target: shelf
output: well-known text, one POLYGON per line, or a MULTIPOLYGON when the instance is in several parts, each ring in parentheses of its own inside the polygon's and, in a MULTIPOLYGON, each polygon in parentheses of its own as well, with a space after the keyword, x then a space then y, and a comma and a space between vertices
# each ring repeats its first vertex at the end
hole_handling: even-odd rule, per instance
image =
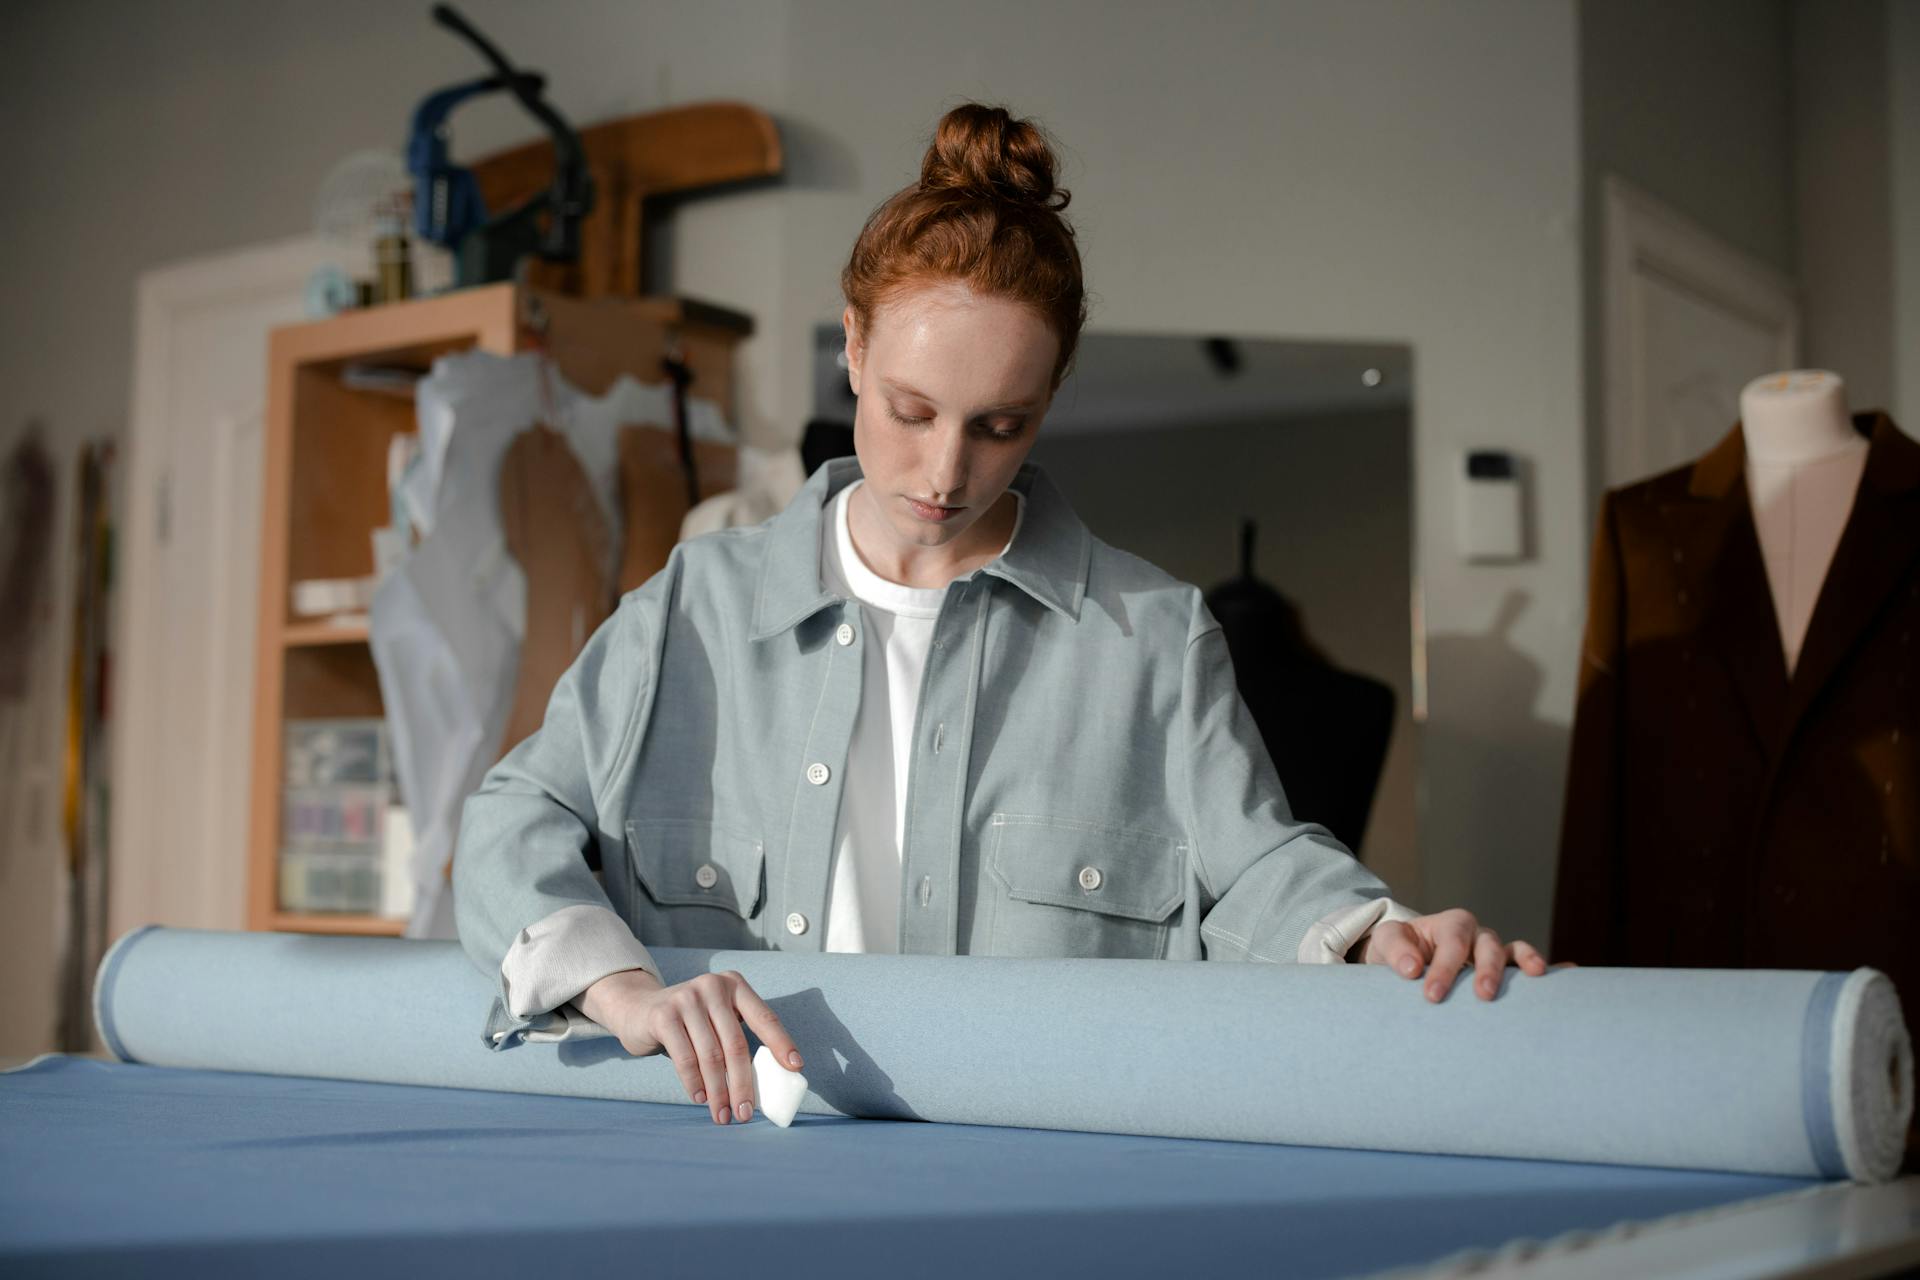
POLYGON ((678 349, 695 375, 689 389, 730 412, 735 349, 753 325, 746 316, 683 298, 579 298, 501 282, 275 328, 268 342, 269 390, 262 463, 261 615, 257 631, 247 878, 248 927, 318 934, 402 935, 405 921, 361 913, 282 910, 278 898, 287 720, 383 717, 384 710, 368 622, 292 613, 292 583, 365 578, 376 571, 371 532, 392 519, 387 480, 391 442, 419 429, 409 379, 446 354, 477 349, 504 358, 529 352, 535 313, 543 319, 541 344, 570 386, 598 397, 623 376, 658 385, 666 352, 678 349))
POLYGON ((341 644, 367 644, 370 639, 370 625, 365 622, 338 624, 322 620, 286 624, 283 633, 283 642, 288 648, 341 644))
POLYGON ((275 911, 269 918, 267 929, 274 931, 310 933, 400 936, 404 931, 407 922, 402 918, 350 913, 275 911))

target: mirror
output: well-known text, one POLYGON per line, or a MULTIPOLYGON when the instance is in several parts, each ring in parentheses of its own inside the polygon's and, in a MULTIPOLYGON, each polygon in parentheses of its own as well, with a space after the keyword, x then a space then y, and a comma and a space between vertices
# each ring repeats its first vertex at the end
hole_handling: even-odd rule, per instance
MULTIPOLYGON (((1297 817, 1326 824, 1390 885, 1416 882, 1418 773, 1413 572, 1411 351, 1403 346, 1089 331, 1040 431, 1030 458, 1043 467, 1097 536, 1208 592, 1209 604, 1227 632, 1241 690, 1266 739, 1297 817), (1251 583, 1242 577, 1251 528, 1251 583)), ((841 363, 841 329, 834 323, 816 333, 816 422, 852 424, 854 402, 841 363)))

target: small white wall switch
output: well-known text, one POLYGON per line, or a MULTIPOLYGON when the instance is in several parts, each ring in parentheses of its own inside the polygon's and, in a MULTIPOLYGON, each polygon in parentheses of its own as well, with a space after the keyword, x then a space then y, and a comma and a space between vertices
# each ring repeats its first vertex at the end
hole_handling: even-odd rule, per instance
POLYGON ((1464 456, 1458 478, 1456 504, 1456 528, 1460 553, 1469 562, 1500 562, 1524 558, 1523 495, 1519 467, 1513 454, 1499 450, 1472 450, 1464 456))

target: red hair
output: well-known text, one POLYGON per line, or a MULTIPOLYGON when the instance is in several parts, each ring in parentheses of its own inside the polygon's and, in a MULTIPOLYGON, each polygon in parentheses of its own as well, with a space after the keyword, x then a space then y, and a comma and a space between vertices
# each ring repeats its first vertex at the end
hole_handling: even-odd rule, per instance
POLYGON ((959 281, 978 293, 1028 306, 1048 324, 1060 342, 1051 385, 1056 390, 1069 369, 1088 310, 1073 229, 1060 214, 1070 202, 1070 193, 1054 184, 1055 157, 1045 134, 1033 121, 1014 119, 1005 108, 965 102, 945 113, 924 156, 919 182, 895 193, 871 213, 841 274, 842 289, 863 334, 869 332, 874 313, 903 294, 925 285, 959 281))

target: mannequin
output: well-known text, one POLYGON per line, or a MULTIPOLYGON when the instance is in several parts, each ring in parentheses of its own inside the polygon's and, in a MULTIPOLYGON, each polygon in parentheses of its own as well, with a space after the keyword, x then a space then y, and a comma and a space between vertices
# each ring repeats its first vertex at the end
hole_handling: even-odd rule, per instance
POLYGON ((1740 410, 1746 449, 1745 477, 1788 674, 1794 670, 1821 586, 1849 516, 1866 462, 1870 444, 1850 422, 1843 379, 1827 370, 1797 370, 1768 374, 1749 383, 1740 394, 1740 410))
POLYGON ((1221 624, 1236 675, 1237 686, 1261 734, 1293 810, 1323 824, 1357 857, 1392 734, 1396 700, 1392 687, 1370 677, 1338 669, 1308 636, 1296 604, 1253 574, 1254 521, 1243 520, 1240 576, 1210 590, 1205 604, 1221 624))
MULTIPOLYGON (((1910 1027, 1920 1020, 1920 767, 1920 445, 1880 410, 1848 415, 1842 381, 1827 371, 1786 371, 1755 380, 1741 395, 1742 420, 1696 461, 1606 492, 1598 512, 1556 884, 1552 949, 1556 957, 1588 964, 1838 970, 1878 967, 1895 980, 1910 1027)), ((1909 1133, 1909 1159, 1920 1169, 1920 1116, 1909 1133)))

